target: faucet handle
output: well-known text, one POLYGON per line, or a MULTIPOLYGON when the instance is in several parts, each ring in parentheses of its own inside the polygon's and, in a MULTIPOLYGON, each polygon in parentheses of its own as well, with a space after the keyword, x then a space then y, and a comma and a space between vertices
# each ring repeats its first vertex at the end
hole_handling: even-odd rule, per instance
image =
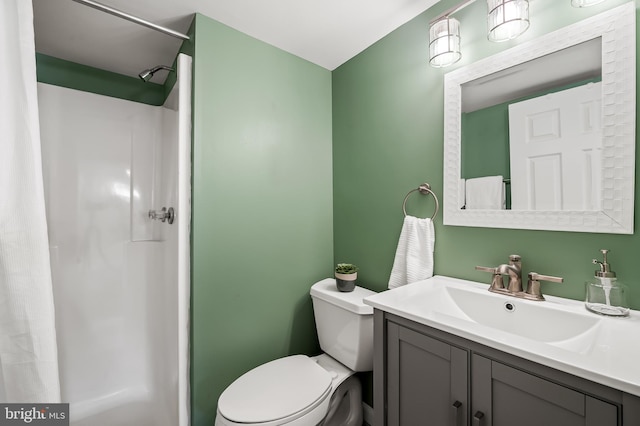
POLYGON ((479 271, 492 273, 493 275, 492 282, 490 286, 490 291, 505 291, 504 283, 502 278, 502 274, 499 270, 499 268, 493 267, 476 266, 475 269, 479 271))
POLYGON ((562 277, 558 277, 539 274, 535 272, 530 272, 528 275, 528 284, 524 296, 526 299, 540 301, 545 300, 541 292, 540 281, 546 281, 560 283, 564 281, 562 277))
POLYGON ((531 272, 528 274, 528 278, 532 280, 539 281, 547 281, 552 282, 561 283, 563 282, 563 278, 562 277, 558 277, 539 274, 535 272, 531 272))

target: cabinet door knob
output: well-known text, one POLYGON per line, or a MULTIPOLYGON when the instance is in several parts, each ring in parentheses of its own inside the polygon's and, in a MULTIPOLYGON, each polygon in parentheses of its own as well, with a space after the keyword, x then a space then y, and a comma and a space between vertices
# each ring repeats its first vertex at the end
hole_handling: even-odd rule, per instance
POLYGON ((454 424, 454 426, 458 426, 460 425, 459 412, 460 407, 462 407, 462 402, 456 400, 452 405, 454 424))
POLYGON ((474 414, 473 418, 474 426, 481 426, 482 424, 482 419, 484 418, 484 414, 480 411, 478 411, 474 414))

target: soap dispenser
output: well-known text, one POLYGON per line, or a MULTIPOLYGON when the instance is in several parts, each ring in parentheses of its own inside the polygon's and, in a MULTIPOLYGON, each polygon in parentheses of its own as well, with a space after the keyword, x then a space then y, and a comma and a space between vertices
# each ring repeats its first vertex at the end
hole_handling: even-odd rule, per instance
POLYGON ((603 258, 602 262, 595 259, 592 260, 593 264, 599 264, 600 269, 595 271, 595 275, 593 280, 586 283, 586 300, 585 305, 588 310, 600 314, 610 316, 626 316, 630 313, 626 298, 627 288, 617 280, 616 273, 610 270, 610 265, 607 261, 607 254, 610 250, 602 249, 603 258))

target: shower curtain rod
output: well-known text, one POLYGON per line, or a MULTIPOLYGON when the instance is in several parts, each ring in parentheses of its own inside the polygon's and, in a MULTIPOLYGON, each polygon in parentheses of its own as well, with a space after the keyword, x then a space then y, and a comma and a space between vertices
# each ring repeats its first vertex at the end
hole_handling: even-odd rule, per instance
POLYGON ((155 24, 127 13, 111 7, 91 0, 72 0, 74 1, 96 9, 110 14, 130 21, 149 28, 163 33, 183 40, 188 40, 191 38, 186 35, 168 28, 155 24))

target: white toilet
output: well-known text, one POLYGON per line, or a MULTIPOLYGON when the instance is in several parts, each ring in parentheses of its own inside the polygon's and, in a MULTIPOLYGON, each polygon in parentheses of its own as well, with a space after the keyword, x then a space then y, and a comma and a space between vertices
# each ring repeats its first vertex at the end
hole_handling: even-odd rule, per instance
POLYGON ((278 359, 254 368, 237 379, 219 397, 215 426, 317 426, 362 426, 362 402, 360 381, 353 375, 357 371, 371 371, 373 367, 373 307, 363 304, 363 299, 376 293, 357 286, 353 292, 344 293, 337 290, 334 279, 325 279, 313 285, 310 292, 312 298, 317 331, 321 349, 325 352, 318 356, 294 355, 278 359))

